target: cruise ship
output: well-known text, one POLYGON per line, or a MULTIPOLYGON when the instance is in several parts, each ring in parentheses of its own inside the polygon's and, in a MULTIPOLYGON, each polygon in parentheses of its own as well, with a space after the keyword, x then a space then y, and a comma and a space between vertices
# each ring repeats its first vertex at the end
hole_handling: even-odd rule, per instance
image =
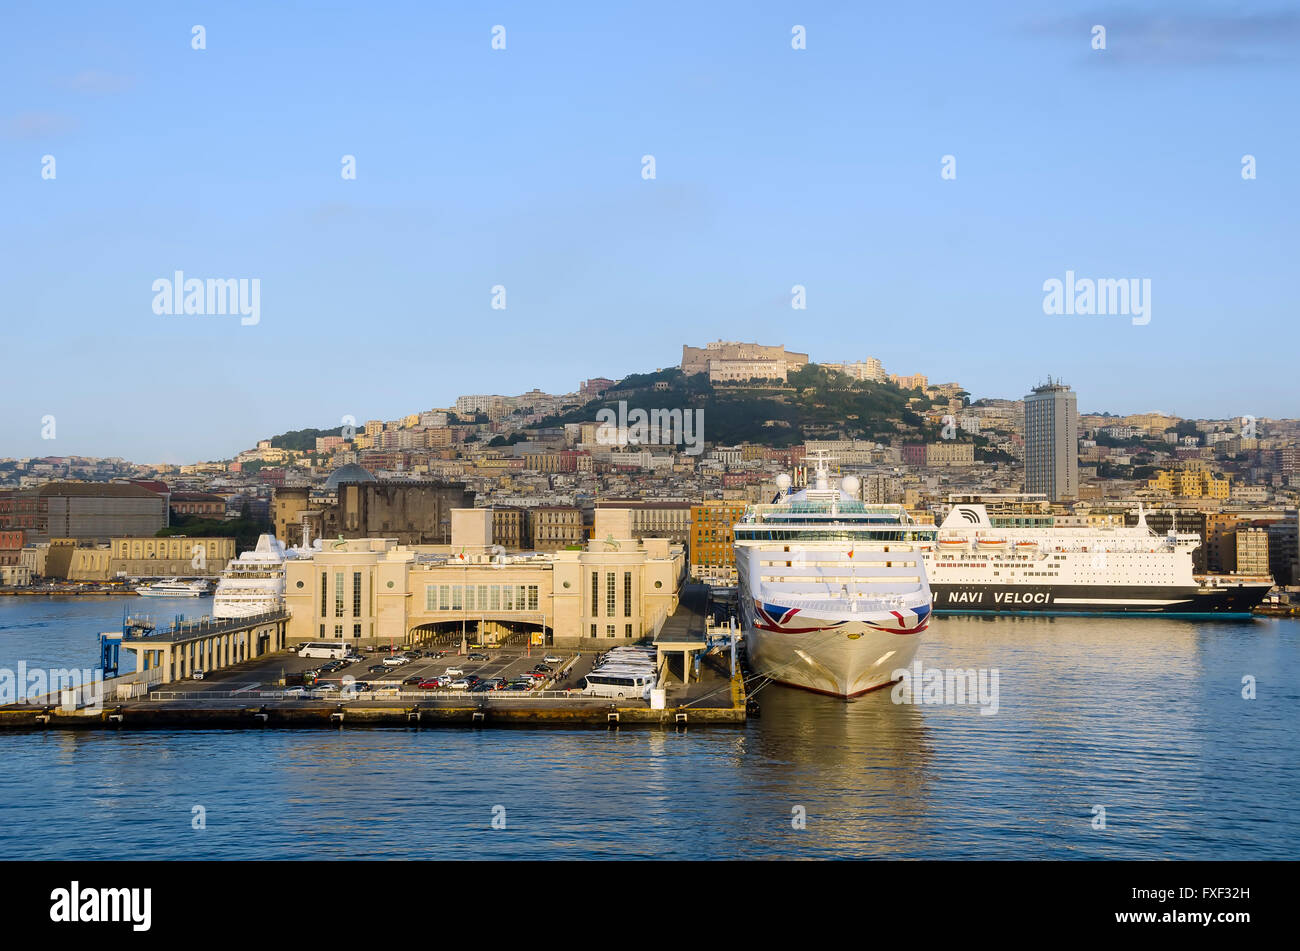
POLYGON ((285 559, 293 556, 274 535, 262 534, 253 550, 243 552, 239 557, 230 561, 219 579, 213 605, 213 618, 242 618, 265 613, 283 608, 285 585, 285 559))
POLYGON ((1272 578, 1230 575, 1193 575, 1193 551, 1202 543, 1198 534, 1172 531, 1160 536, 1149 527, 1140 509, 1136 526, 1060 526, 1044 496, 1024 494, 1000 495, 958 495, 950 497, 951 507, 925 560, 937 614, 1146 614, 1199 616, 1249 615, 1272 585, 1272 578))
POLYGON ((734 528, 739 607, 747 652, 754 671, 775 681, 842 698, 850 698, 891 683, 894 671, 909 665, 930 619, 931 597, 925 570, 923 548, 933 544, 934 527, 917 525, 900 505, 865 505, 857 499, 859 483, 853 475, 832 486, 825 457, 819 458, 811 487, 790 493, 791 478, 783 474, 776 479, 779 493, 774 503, 749 506, 734 528))
POLYGON ((205 580, 182 581, 178 578, 171 578, 162 580, 149 584, 139 586, 135 588, 136 593, 144 597, 176 598, 183 597, 200 597, 212 593, 211 584, 205 580))

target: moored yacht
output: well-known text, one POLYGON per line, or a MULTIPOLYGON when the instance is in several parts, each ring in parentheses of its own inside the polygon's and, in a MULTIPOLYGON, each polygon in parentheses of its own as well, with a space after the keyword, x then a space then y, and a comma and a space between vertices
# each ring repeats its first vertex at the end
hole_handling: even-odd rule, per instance
POLYGON ((209 582, 204 580, 182 581, 178 578, 162 579, 153 583, 139 586, 135 588, 136 593, 144 597, 165 597, 169 598, 188 597, 200 597, 213 593, 209 582))

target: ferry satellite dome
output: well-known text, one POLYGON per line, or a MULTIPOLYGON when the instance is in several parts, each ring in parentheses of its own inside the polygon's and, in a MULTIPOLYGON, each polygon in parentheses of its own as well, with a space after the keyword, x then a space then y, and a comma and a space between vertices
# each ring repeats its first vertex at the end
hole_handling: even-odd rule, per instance
POLYGON ((332 472, 325 483, 325 490, 331 493, 336 492, 339 485, 379 481, 366 468, 354 463, 350 463, 342 466, 332 472))

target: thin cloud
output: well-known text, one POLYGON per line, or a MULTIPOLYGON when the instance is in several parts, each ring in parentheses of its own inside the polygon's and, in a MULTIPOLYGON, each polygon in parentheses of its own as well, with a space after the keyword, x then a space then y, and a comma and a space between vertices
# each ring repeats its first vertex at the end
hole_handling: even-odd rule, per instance
POLYGON ((1031 32, 1058 37, 1080 44, 1080 57, 1105 57, 1107 62, 1124 65, 1167 67, 1223 67, 1295 65, 1300 58, 1300 11, 1254 12, 1180 11, 1154 15, 1117 11, 1035 20, 1028 25, 1031 32), (1106 27, 1106 51, 1092 51, 1090 47, 1093 25, 1106 27))
POLYGON ((0 126, 7 138, 26 140, 35 140, 60 136, 75 130, 80 123, 76 118, 62 114, 43 112, 31 112, 18 115, 2 122, 0 126))
POLYGON ((132 77, 103 70, 89 69, 57 81, 60 87, 78 92, 90 94, 114 94, 122 92, 130 88, 134 82, 132 77))

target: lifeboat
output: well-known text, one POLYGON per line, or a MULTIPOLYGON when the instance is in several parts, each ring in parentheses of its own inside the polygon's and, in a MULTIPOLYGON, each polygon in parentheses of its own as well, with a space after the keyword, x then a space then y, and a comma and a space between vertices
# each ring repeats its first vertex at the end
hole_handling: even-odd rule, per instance
POLYGON ((998 550, 1007 548, 1007 539, 1003 538, 978 538, 978 546, 982 549, 989 549, 998 550))
POLYGON ((964 538, 942 538, 937 541, 943 550, 952 550, 960 547, 964 548, 968 546, 968 539, 964 538))
POLYGON ((1034 541, 1020 541, 1016 543, 1015 548, 1018 552, 1031 552, 1038 549, 1038 542, 1034 541))

